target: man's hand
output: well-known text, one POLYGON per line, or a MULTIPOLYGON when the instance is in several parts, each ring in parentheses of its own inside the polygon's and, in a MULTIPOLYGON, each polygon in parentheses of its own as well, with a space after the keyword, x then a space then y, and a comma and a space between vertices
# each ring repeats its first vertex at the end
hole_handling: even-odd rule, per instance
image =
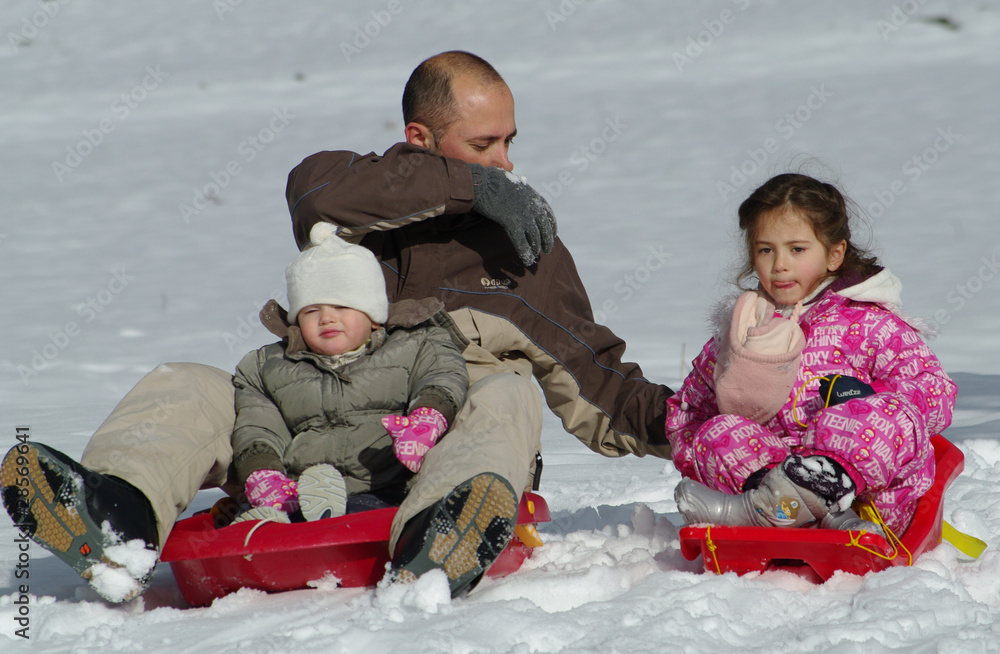
POLYGON ((526 183, 502 169, 475 164, 469 164, 474 186, 473 211, 502 225, 522 262, 527 266, 534 264, 540 252, 549 253, 554 245, 557 229, 556 220, 551 208, 545 199, 526 183))

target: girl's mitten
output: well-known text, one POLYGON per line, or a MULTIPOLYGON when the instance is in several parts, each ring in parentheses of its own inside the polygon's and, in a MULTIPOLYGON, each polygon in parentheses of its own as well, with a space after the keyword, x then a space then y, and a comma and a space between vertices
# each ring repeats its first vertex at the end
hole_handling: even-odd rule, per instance
POLYGON ((765 424, 777 413, 789 398, 797 372, 800 357, 805 345, 805 337, 797 321, 802 307, 797 305, 791 317, 787 319, 775 315, 775 306, 754 291, 748 291, 739 298, 734 308, 728 332, 723 338, 714 375, 719 411, 724 414, 740 415, 761 424, 765 424))

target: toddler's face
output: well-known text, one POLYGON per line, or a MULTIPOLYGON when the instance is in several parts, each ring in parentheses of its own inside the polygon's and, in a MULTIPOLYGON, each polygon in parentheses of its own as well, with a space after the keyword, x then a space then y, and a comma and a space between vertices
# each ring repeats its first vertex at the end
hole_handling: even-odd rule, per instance
POLYGON ((846 246, 845 241, 837 244, 828 250, 816 236, 810 222, 795 208, 786 206, 763 214, 754 248, 754 266, 763 288, 778 304, 788 306, 795 304, 811 294, 828 275, 838 269, 842 263, 846 246))
POLYGON ((355 309, 323 304, 306 306, 298 314, 297 321, 307 346, 314 352, 326 355, 339 355, 356 349, 366 342, 377 325, 364 313, 355 309))

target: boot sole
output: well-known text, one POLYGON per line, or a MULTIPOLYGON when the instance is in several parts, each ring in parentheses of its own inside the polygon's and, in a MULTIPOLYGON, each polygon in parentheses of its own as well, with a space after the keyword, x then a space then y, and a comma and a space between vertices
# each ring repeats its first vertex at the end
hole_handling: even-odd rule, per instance
POLYGON ((319 464, 306 469, 299 477, 297 489, 301 513, 308 522, 327 518, 343 516, 346 512, 347 502, 347 494, 345 480, 338 470, 334 466, 327 464, 319 464))
POLYGON ((497 475, 486 473, 472 478, 460 485, 439 502, 431 518, 418 551, 406 562, 393 569, 394 579, 409 583, 430 570, 441 569, 447 574, 453 598, 463 595, 474 587, 508 544, 515 526, 518 507, 517 496, 508 482, 497 475))
MULTIPOLYGON (((106 533, 94 522, 87 509, 83 478, 42 445, 18 445, 9 451, 0 467, 0 483, 5 508, 15 522, 15 526, 34 541, 57 556, 85 580, 91 581, 97 565, 103 564, 111 568, 122 567, 106 556, 105 548, 120 544, 113 534, 106 533)), ((105 597, 111 601, 125 601, 139 595, 148 584, 148 578, 136 579, 138 587, 123 597, 105 597)))
POLYGON ((274 507, 265 506, 261 507, 254 507, 244 512, 237 515, 232 524, 236 524, 247 521, 259 521, 272 522, 282 524, 290 524, 290 518, 286 512, 274 507))

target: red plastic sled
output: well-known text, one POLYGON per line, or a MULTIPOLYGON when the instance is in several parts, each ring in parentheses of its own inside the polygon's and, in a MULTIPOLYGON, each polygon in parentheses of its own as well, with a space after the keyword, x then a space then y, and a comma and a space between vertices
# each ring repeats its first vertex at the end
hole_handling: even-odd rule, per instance
POLYGON ((681 553, 690 561, 702 555, 706 571, 722 573, 729 572, 744 573, 777 569, 791 571, 820 584, 839 570, 861 575, 893 566, 908 565, 922 553, 935 547, 941 542, 943 518, 943 493, 964 468, 964 456, 960 450, 942 436, 936 434, 930 439, 935 451, 936 468, 934 485, 918 502, 916 513, 897 550, 882 536, 865 533, 826 529, 789 529, 757 527, 692 526, 682 528, 680 532, 681 553))
MULTIPOLYGON (((383 577, 388 559, 388 542, 391 523, 397 508, 386 508, 313 522, 282 524, 249 521, 216 529, 211 514, 203 512, 176 523, 162 551, 160 560, 169 564, 184 598, 191 606, 207 606, 215 599, 245 587, 273 592, 308 588, 310 583, 329 575, 335 576, 343 587, 372 587, 383 577)), ((487 573, 496 578, 516 571, 531 554, 532 539, 533 531, 520 528, 487 573)), ((526 491, 519 506, 518 525, 528 527, 551 520, 547 504, 541 496, 526 491)))

